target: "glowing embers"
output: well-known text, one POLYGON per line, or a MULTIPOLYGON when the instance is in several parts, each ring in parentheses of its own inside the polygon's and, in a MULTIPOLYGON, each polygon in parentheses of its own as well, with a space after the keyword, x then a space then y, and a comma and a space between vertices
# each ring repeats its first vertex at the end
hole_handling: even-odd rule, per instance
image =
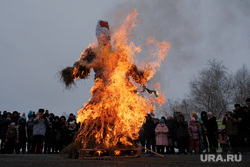
POLYGON ((84 149, 80 150, 80 154, 79 154, 81 158, 86 159, 103 159, 120 158, 132 158, 141 157, 141 149, 137 148, 131 148, 127 149, 114 149, 110 150, 92 149, 84 149))

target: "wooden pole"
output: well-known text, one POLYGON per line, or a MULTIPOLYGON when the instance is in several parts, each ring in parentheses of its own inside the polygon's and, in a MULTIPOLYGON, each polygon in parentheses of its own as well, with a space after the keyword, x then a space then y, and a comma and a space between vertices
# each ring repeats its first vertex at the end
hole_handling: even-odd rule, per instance
POLYGON ((151 150, 144 147, 140 145, 136 144, 137 146, 148 151, 153 153, 162 157, 166 157, 164 155, 157 153, 151 150))

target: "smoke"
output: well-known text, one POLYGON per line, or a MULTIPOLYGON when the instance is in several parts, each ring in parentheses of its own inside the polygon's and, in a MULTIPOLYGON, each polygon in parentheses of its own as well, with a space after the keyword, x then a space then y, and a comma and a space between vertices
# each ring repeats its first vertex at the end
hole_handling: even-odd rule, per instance
MULTIPOLYGON (((234 71, 240 68, 245 61, 249 60, 248 56, 250 49, 250 29, 247 27, 250 27, 250 1, 244 0, 239 1, 229 0, 208 0, 204 1, 190 0, 189 1, 181 0, 176 1, 170 0, 142 0, 140 1, 127 1, 116 8, 112 13, 112 18, 111 25, 115 27, 119 22, 121 17, 126 16, 132 9, 137 9, 139 16, 139 21, 131 36, 134 43, 140 45, 145 49, 145 45, 147 37, 153 37, 157 40, 170 42, 171 46, 168 56, 162 64, 160 69, 150 82, 153 86, 157 81, 161 83, 162 89, 165 94, 166 98, 172 98, 183 97, 188 91, 188 83, 207 62, 208 60, 213 59, 222 60, 226 67, 234 71)), ((140 59, 147 56, 147 49, 143 50, 138 57, 140 59)))

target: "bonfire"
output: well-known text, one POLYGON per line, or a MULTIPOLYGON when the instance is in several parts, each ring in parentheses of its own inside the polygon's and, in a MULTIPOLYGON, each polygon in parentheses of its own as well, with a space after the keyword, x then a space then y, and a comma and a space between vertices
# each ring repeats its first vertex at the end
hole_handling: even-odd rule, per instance
POLYGON ((154 90, 147 89, 147 83, 154 75, 159 68, 160 64, 166 56, 170 46, 166 41, 160 42, 148 37, 147 44, 152 48, 153 52, 148 54, 152 56, 152 60, 148 63, 143 63, 136 65, 136 55, 140 53, 142 49, 129 40, 129 32, 136 26, 138 13, 134 9, 126 18, 119 28, 114 30, 111 38, 109 25, 107 21, 98 20, 96 29, 96 33, 98 44, 90 44, 86 50, 82 54, 78 61, 74 63, 73 67, 67 67, 61 71, 61 78, 66 87, 69 88, 75 84, 76 79, 86 79, 92 68, 95 73, 95 83, 91 90, 92 97, 89 100, 77 113, 77 122, 80 122, 81 124, 78 134, 73 143, 79 152, 84 149, 107 150, 116 150, 116 155, 119 149, 134 147, 134 142, 139 136, 138 132, 145 121, 145 117, 150 110, 157 104, 161 105, 165 102, 163 94, 159 92, 160 88, 160 84, 156 83, 154 90), (149 94, 144 93, 146 89, 149 94))

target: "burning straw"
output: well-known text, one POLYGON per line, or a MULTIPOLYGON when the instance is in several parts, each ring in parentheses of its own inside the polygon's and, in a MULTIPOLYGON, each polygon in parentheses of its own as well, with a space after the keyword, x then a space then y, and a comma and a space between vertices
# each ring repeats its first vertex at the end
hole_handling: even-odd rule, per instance
POLYGON ((79 78, 83 79, 87 77, 89 75, 90 71, 88 68, 80 65, 79 62, 75 62, 73 67, 67 67, 62 70, 61 70, 60 74, 61 76, 60 80, 65 84, 66 88, 71 88, 71 86, 75 84, 75 80, 79 78))
POLYGON ((72 67, 68 67, 64 68, 60 73, 61 77, 61 83, 62 81, 65 85, 67 89, 68 88, 73 84, 74 84, 75 76, 74 78, 73 72, 74 68, 72 67))

